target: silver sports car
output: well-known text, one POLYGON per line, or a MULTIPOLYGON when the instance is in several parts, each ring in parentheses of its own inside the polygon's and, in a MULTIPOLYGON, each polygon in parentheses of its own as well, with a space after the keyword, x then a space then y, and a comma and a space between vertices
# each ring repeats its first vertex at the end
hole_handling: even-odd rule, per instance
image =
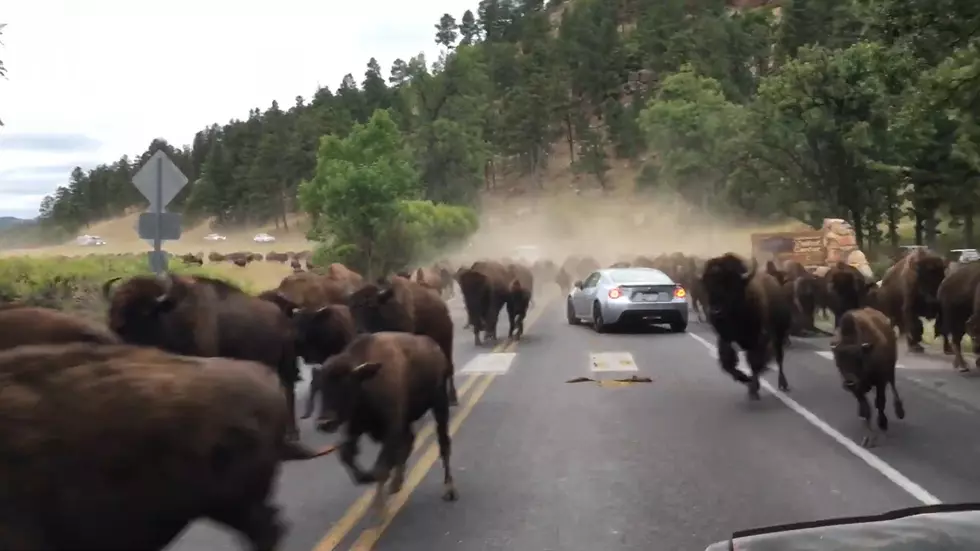
POLYGON ((636 267, 632 268, 612 268, 595 271, 583 281, 576 281, 567 298, 567 322, 575 326, 584 320, 590 323, 597 332, 602 332, 611 326, 619 324, 640 323, 668 324, 673 332, 684 332, 688 324, 688 307, 686 290, 663 272, 657 269, 636 267))

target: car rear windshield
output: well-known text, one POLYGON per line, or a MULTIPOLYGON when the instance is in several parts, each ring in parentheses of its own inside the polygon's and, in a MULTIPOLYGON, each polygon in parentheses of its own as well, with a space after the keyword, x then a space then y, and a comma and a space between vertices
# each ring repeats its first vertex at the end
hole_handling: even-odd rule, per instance
POLYGON ((614 282, 626 284, 635 283, 666 284, 674 283, 664 273, 657 270, 649 269, 651 270, 613 270, 609 272, 610 277, 614 282))

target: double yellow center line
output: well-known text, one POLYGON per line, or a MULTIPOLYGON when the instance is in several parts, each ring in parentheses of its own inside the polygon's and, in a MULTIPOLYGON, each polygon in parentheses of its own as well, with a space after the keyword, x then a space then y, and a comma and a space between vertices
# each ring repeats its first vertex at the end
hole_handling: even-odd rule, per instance
MULTIPOLYGON (((380 524, 366 528, 350 547, 350 551, 368 551, 373 547, 432 467, 439 458, 438 442, 433 440, 409 471, 402 489, 388 500, 384 520, 380 524)), ((371 505, 375 490, 371 489, 366 491, 352 504, 341 518, 316 545, 313 551, 334 551, 366 515, 371 505)), ((450 422, 449 433, 452 438, 461 425, 499 374, 473 374, 456 390, 462 403, 450 422)), ((424 446, 435 430, 435 423, 430 420, 416 436, 412 454, 424 446)), ((543 302, 525 322, 526 329, 539 319, 548 306, 548 302, 543 302)), ((511 352, 517 347, 518 341, 510 341, 496 345, 492 352, 511 352)))

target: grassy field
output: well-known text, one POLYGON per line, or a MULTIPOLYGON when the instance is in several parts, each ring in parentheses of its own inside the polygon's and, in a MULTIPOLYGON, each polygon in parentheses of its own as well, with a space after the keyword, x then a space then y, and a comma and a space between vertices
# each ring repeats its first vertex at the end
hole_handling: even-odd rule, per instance
MULTIPOLYGON (((146 260, 140 256, 126 257, 101 255, 75 258, 46 258, 10 257, 0 259, 0 303, 15 302, 70 311, 89 317, 102 318, 107 307, 101 292, 103 283, 111 277, 120 276, 130 276, 150 273, 146 260)), ((281 278, 271 278, 261 282, 255 277, 242 277, 247 270, 232 271, 233 266, 214 265, 202 267, 189 267, 177 264, 173 271, 180 273, 205 275, 225 280, 235 284, 250 292, 255 292, 277 285, 281 278)))

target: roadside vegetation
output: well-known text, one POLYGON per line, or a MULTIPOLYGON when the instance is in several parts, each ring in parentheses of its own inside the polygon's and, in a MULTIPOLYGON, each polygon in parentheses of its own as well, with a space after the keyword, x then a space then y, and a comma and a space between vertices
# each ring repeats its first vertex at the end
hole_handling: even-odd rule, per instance
MULTIPOLYGON (((15 302, 35 306, 59 309, 101 319, 105 315, 108 304, 103 300, 102 283, 113 277, 126 277, 151 273, 145 255, 119 256, 91 255, 84 257, 69 258, 65 257, 39 258, 18 257, 0 258, 0 304, 15 302)), ((195 274, 218 278, 235 284, 250 292, 260 291, 247 278, 230 276, 225 272, 212 266, 188 267, 177 261, 171 261, 171 271, 180 274, 195 274)))

